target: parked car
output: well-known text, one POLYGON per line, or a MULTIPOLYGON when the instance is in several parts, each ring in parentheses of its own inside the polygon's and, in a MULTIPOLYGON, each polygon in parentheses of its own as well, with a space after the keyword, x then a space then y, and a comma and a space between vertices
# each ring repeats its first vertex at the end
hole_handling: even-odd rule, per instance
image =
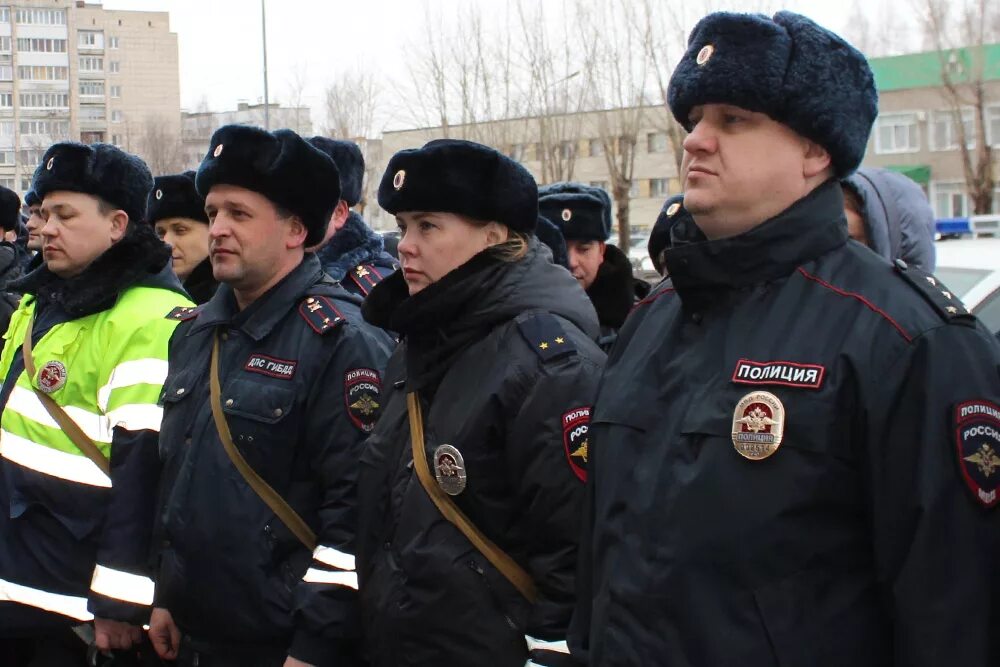
POLYGON ((959 296, 966 308, 978 317, 994 333, 1000 332, 1000 238, 963 238, 940 241, 935 244, 937 254, 935 275, 955 294, 959 296))

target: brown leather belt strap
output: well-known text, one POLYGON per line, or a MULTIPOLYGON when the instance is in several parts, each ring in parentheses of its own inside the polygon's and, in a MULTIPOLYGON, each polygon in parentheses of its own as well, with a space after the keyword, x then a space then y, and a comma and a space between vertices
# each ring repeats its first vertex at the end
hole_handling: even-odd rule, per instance
POLYGON ((32 352, 32 342, 34 314, 31 315, 22 345, 22 351, 25 370, 28 374, 32 389, 48 413, 81 452, 89 459, 106 475, 110 476, 110 461, 76 423, 54 399, 34 386, 36 379, 36 368, 33 361, 32 352))
POLYGON ((430 498, 446 520, 458 528, 479 552, 530 602, 534 603, 539 595, 531 577, 517 562, 482 533, 440 487, 433 478, 428 465, 424 439, 424 429, 419 397, 416 392, 409 392, 407 396, 407 402, 414 466, 419 480, 430 498))
POLYGON ((219 377, 219 332, 216 331, 213 342, 210 366, 210 401, 215 424, 224 449, 234 466, 255 493, 302 543, 312 552, 317 546, 317 535, 295 511, 247 462, 234 443, 221 404, 221 391, 219 377))

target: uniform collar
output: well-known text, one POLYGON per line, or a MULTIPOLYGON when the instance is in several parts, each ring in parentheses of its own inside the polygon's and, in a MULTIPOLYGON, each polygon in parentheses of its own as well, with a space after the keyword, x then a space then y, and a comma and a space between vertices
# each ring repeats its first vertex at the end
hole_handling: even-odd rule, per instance
POLYGON ((226 283, 221 283, 215 294, 201 310, 188 336, 209 327, 224 325, 241 330, 256 341, 263 339, 278 323, 285 318, 292 307, 299 302, 309 288, 317 283, 322 275, 320 263, 314 254, 307 254, 301 263, 267 292, 242 311, 238 309, 233 289, 226 283))
POLYGON ((799 266, 845 243, 848 235, 843 210, 843 196, 839 183, 833 179, 818 187, 783 212, 746 232, 735 236, 712 241, 707 240, 698 229, 678 229, 678 239, 682 234, 686 238, 665 253, 665 262, 675 289, 683 299, 685 291, 696 291, 742 287, 769 281, 787 275, 799 266))

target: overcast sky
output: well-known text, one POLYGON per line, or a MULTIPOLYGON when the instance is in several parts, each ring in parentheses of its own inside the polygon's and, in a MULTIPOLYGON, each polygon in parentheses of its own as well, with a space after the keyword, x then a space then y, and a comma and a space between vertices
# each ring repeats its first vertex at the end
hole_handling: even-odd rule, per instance
MULTIPOLYGON (((420 39, 418 31, 423 24, 426 3, 446 15, 473 2, 488 6, 491 0, 266 0, 270 100, 287 103, 297 72, 306 85, 302 103, 312 107, 317 132, 322 121, 320 109, 324 87, 340 72, 361 68, 374 70, 385 82, 390 100, 393 86, 406 78, 404 46, 420 39)), ((171 29, 179 38, 181 108, 195 110, 203 99, 213 111, 233 109, 240 100, 255 102, 263 98, 260 0, 104 0, 105 8, 169 12, 171 29)), ((852 0, 794 0, 794 8, 834 31, 844 31, 853 7, 852 0)), ((865 0, 866 10, 886 17, 885 7, 891 0, 865 0)), ((552 5, 549 16, 558 15, 562 0, 534 0, 552 5)))

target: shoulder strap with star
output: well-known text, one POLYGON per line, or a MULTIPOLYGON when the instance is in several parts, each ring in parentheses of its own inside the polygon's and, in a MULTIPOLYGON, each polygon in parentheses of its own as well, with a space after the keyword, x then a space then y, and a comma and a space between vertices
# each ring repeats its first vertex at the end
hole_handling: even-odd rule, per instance
POLYGON ((577 349, 573 342, 566 336, 563 326, 553 314, 546 312, 529 312, 518 317, 516 321, 521 335, 543 362, 547 362, 572 355, 577 353, 577 349))
POLYGON ((332 299, 327 296, 315 295, 305 297, 299 305, 298 312, 306 322, 317 334, 324 335, 335 329, 347 321, 344 315, 334 304, 332 299))
POLYGON ((185 322, 197 318, 200 313, 201 307, 199 306, 188 307, 178 306, 170 311, 164 318, 182 322, 185 322))
POLYGON ((959 298, 936 277, 917 267, 908 264, 898 258, 895 262, 895 272, 919 292, 924 298, 942 317, 946 322, 958 318, 965 318, 970 315, 959 298))

